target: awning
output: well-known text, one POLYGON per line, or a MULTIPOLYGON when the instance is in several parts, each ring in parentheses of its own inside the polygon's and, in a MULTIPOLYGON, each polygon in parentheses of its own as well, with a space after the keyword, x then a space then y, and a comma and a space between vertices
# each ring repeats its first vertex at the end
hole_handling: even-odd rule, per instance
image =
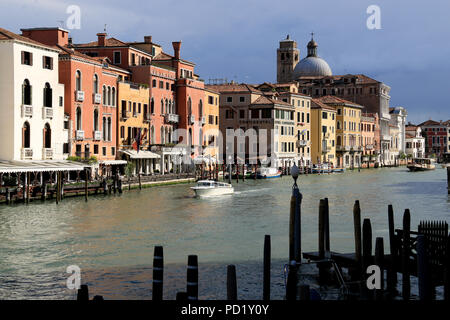
POLYGON ((130 159, 159 159, 160 157, 160 155, 150 151, 141 151, 137 152, 136 150, 120 150, 118 151, 129 156, 130 159))
POLYGON ((58 161, 46 160, 48 161, 12 161, 0 160, 0 173, 8 173, 31 172, 45 172, 68 171, 80 171, 84 170, 86 166, 82 164, 77 162, 64 160, 58 161))
POLYGON ((126 165, 127 163, 127 161, 123 160, 103 160, 99 161, 99 164, 104 165, 126 165))
POLYGON ((193 159, 193 160, 195 164, 208 163, 209 165, 210 161, 212 163, 217 163, 217 159, 215 157, 211 156, 198 156, 193 159))

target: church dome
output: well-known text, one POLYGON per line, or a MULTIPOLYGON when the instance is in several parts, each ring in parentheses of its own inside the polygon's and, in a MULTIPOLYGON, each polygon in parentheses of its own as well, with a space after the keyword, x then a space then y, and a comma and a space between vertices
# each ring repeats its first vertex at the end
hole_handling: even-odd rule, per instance
POLYGON ((307 46, 308 52, 307 57, 301 60, 296 66, 293 72, 294 79, 304 76, 331 76, 332 74, 331 69, 326 61, 317 55, 317 49, 318 45, 314 40, 313 37, 307 46))

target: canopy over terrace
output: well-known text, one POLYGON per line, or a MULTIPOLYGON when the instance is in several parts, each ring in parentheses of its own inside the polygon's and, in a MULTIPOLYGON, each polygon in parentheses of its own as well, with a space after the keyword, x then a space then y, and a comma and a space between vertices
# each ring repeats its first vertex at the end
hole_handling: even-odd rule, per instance
POLYGON ((156 158, 160 160, 161 156, 153 152, 145 150, 141 150, 138 152, 133 149, 128 150, 118 150, 122 155, 122 159, 127 159, 135 164, 135 174, 139 173, 147 175, 149 174, 153 174, 156 168, 157 162, 156 158))
POLYGON ((0 160, 0 174, 9 173, 15 173, 38 172, 45 172, 78 171, 82 171, 86 168, 81 164, 76 162, 70 161, 12 161, 0 160))

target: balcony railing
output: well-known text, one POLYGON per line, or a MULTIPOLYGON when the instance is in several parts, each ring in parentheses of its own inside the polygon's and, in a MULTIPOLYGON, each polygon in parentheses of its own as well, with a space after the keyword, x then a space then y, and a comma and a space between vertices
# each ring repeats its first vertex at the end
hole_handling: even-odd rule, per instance
POLYGON ((100 131, 95 131, 94 130, 93 135, 95 141, 100 141, 102 137, 102 132, 100 131))
POLYGON ((374 148, 375 147, 371 144, 369 144, 365 146, 365 149, 368 150, 373 150, 374 148))
POLYGON ((206 124, 206 116, 203 116, 199 119, 201 120, 201 124, 204 125, 206 124))
POLYGON ((43 119, 52 119, 53 117, 53 108, 45 107, 43 107, 43 119))
POLYGON ((130 112, 123 110, 122 110, 121 114, 121 118, 124 120, 129 118, 130 116, 130 112))
POLYGON ((179 121, 179 115, 175 114, 170 114, 170 113, 165 115, 165 121, 171 123, 178 123, 179 121))
POLYGON ((101 103, 101 99, 102 97, 100 93, 97 93, 93 94, 94 105, 95 104, 99 104, 101 103))
POLYGON ((297 146, 297 148, 304 147, 306 147, 308 145, 308 141, 306 140, 297 140, 296 144, 297 146))
POLYGON ((43 160, 49 160, 53 159, 53 149, 51 148, 43 148, 42 155, 43 160))
POLYGON ((144 122, 150 122, 151 120, 151 114, 149 113, 144 113, 144 122))
POLYGON ((84 140, 84 131, 82 130, 76 130, 76 140, 84 140))
POLYGON ((84 91, 78 91, 78 89, 75 93, 75 100, 79 102, 83 102, 84 100, 84 91))
POLYGON ((22 148, 21 153, 21 159, 24 160, 29 160, 33 158, 33 149, 29 148, 22 148))
POLYGON ((33 113, 33 107, 31 105, 27 105, 23 104, 22 107, 22 117, 32 117, 33 113))
POLYGON ((194 124, 195 122, 195 116, 194 115, 190 115, 189 117, 188 115, 189 124, 194 124))

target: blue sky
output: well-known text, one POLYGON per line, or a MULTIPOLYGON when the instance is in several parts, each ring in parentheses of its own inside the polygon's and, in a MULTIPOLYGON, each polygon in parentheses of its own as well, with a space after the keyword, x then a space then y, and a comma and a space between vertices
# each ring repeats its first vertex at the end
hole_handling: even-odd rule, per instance
POLYGON ((75 43, 93 41, 106 23, 108 35, 126 41, 142 40, 145 35, 153 35, 153 41, 161 44, 168 53, 173 53, 171 41, 182 40, 182 57, 197 63, 196 71, 203 79, 218 78, 253 83, 276 80, 276 50, 280 41, 288 34, 297 41, 303 59, 312 30, 319 45, 319 55, 329 63, 334 74, 363 73, 391 86, 391 106, 402 106, 408 109, 409 120, 417 123, 428 119, 445 120, 450 118, 449 90, 450 86, 450 22, 449 18, 450 0, 421 1, 387 0, 291 0, 270 1, 264 0, 230 0, 226 1, 208 0, 161 0, 133 1, 113 0, 107 1, 67 0, 0 0, 0 26, 15 32, 24 27, 61 26, 60 21, 66 22, 68 17, 66 10, 69 5, 78 5, 81 10, 81 28, 70 31, 75 43), (378 5, 381 10, 381 30, 369 30, 365 24, 369 15, 365 12, 369 5, 378 5))

